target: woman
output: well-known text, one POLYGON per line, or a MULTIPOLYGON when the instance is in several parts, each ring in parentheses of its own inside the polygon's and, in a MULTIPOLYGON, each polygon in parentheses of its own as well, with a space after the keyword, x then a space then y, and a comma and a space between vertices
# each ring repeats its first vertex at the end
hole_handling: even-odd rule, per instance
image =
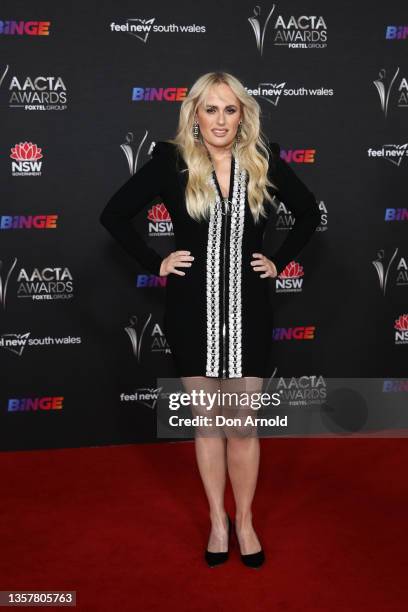
MULTIPOLYGON (((261 391, 264 377, 269 377, 268 364, 272 339, 271 310, 265 278, 275 278, 307 243, 320 221, 320 213, 314 196, 280 156, 279 144, 264 141, 260 126, 260 106, 235 77, 226 72, 213 72, 200 76, 181 105, 178 129, 174 139, 156 143, 151 159, 132 176, 109 201, 100 218, 102 224, 139 263, 154 274, 167 277, 164 329, 178 373, 187 391, 251 393, 261 391), (161 196, 171 216, 177 249, 164 258, 146 244, 130 224, 130 220, 156 197, 161 196), (271 255, 262 253, 262 238, 274 196, 282 201, 295 216, 295 222, 281 246, 271 255)), ((208 500, 211 529, 205 556, 208 565, 215 566, 227 560, 232 524, 223 506, 227 467, 236 504, 235 528, 243 564, 259 568, 265 560, 265 555, 252 523, 251 507, 257 481, 260 451, 258 438, 251 427, 221 428, 209 425, 196 428, 195 447, 198 466, 208 500)), ((216 406, 210 416, 244 413, 237 400, 235 406, 216 406)), ((194 406, 193 415, 209 415, 208 406, 194 406)))

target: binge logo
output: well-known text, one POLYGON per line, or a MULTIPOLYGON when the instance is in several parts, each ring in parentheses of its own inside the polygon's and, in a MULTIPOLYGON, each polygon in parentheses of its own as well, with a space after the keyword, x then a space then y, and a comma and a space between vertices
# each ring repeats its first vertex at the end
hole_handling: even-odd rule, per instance
POLYGON ((390 25, 386 27, 385 36, 386 40, 406 40, 408 37, 408 26, 404 25, 397 26, 395 25, 390 25))
POLYGON ((33 412, 53 410, 61 410, 63 407, 64 396, 45 396, 44 397, 28 398, 10 398, 7 403, 7 412, 33 412))
POLYGON ((385 221, 407 221, 408 219, 408 209, 406 208, 386 208, 385 211, 385 221))
POLYGON ((167 276, 162 277, 157 275, 138 274, 136 278, 136 288, 161 288, 167 286, 167 276))
POLYGON ((56 229, 57 225, 58 215, 49 215, 0 215, 0 230, 21 229, 56 229))
POLYGON ((314 340, 316 327, 313 325, 309 326, 301 326, 286 328, 273 328, 273 341, 282 340, 314 340))
POLYGON ((157 101, 176 102, 184 100, 187 94, 187 88, 183 87, 170 87, 166 88, 158 87, 160 88, 148 87, 144 88, 142 87, 133 87, 132 92, 132 101, 138 102, 141 101, 157 101))
POLYGON ((20 35, 43 36, 49 36, 50 21, 12 21, 8 20, 6 21, 0 21, 0 35, 20 35))
POLYGON ((395 321, 394 327, 395 331, 395 344, 408 344, 408 314, 405 313, 400 315, 395 321))
POLYGON ((314 163, 315 161, 316 149, 307 149, 285 150, 281 149, 281 157, 288 163, 292 162, 299 163, 314 163))
POLYGON ((12 147, 10 157, 12 160, 11 168, 13 176, 41 176, 42 162, 40 161, 43 157, 42 150, 35 143, 24 141, 26 142, 21 142, 12 147))

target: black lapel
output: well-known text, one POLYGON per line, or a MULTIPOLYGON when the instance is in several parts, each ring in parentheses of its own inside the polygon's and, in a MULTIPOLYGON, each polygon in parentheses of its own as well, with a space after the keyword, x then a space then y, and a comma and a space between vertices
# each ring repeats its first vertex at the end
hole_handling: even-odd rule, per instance
POLYGON ((185 190, 188 180, 188 168, 186 163, 180 152, 179 152, 177 148, 176 155, 176 166, 177 176, 181 187, 185 190))

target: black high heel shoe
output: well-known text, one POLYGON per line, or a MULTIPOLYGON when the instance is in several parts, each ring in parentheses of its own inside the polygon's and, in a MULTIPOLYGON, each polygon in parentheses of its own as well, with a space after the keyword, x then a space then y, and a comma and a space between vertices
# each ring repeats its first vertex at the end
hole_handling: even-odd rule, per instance
MULTIPOLYGON (((228 560, 229 556, 229 549, 225 552, 211 552, 206 549, 205 554, 205 559, 209 567, 214 567, 223 563, 228 560)), ((228 525, 228 546, 230 543, 232 527, 232 523, 228 514, 227 513, 228 525)))
MULTIPOLYGON (((261 550, 255 553, 245 554, 240 553, 241 560, 243 564, 249 567, 257 569, 262 566, 265 561, 265 555, 263 550, 261 546, 261 550)), ((235 533, 236 531, 236 526, 234 522, 235 533)), ((237 538, 238 540, 238 535, 237 538)))

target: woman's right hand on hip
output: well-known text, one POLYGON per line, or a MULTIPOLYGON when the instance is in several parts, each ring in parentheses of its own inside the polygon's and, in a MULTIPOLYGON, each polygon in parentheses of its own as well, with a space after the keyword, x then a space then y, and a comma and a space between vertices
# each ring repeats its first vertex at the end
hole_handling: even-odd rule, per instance
POLYGON ((191 251, 182 250, 171 252, 166 258, 163 259, 160 268, 160 276, 166 276, 172 273, 185 276, 185 272, 177 270, 176 266, 183 267, 190 267, 192 264, 192 260, 194 260, 194 256, 190 255, 191 251))

